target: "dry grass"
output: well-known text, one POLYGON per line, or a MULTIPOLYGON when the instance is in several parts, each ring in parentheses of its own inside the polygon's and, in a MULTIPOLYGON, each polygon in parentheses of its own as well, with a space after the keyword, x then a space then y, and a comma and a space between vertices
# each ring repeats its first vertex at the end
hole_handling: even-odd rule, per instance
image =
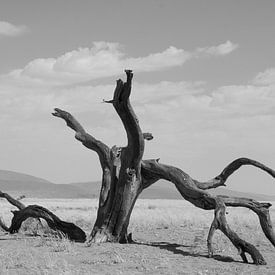
MULTIPOLYGON (((158 244, 145 246, 138 245, 134 246, 125 246, 110 244, 88 248, 83 244, 76 244, 71 242, 64 237, 58 238, 53 235, 35 238, 20 234, 8 236, 3 234, 1 240, 3 245, 0 251, 0 274, 141 274, 166 274, 170 273, 179 274, 210 274, 227 273, 225 263, 217 269, 217 263, 212 263, 210 259, 205 259, 206 249, 206 240, 209 228, 213 218, 213 211, 207 211, 201 210, 182 200, 138 200, 133 212, 129 228, 134 237, 142 241, 160 242, 158 244), (175 261, 180 268, 188 258, 191 265, 199 266, 197 262, 209 264, 207 272, 202 268, 194 273, 190 266, 184 266, 187 273, 182 273, 171 262, 175 261), (151 256, 151 249, 154 249, 155 257, 151 256), (186 247, 186 251, 179 250, 186 247)), ((94 199, 38 199, 23 199, 24 204, 39 204, 51 210, 62 219, 75 223, 89 233, 95 220, 98 201, 94 199)), ((241 236, 255 245, 260 247, 260 251, 272 248, 261 231, 257 216, 250 210, 239 208, 229 208, 227 218, 230 225, 241 236)), ((215 243, 215 253, 239 259, 236 250, 221 233, 217 232, 214 239, 215 243)), ((9 224, 12 216, 10 212, 13 208, 4 200, 0 200, 1 213, 5 222, 9 224)), ((233 267, 232 274, 242 273, 243 265, 233 267)), ((271 210, 271 218, 275 222, 275 211, 274 206, 271 210)), ((250 273, 253 274, 269 274, 267 269, 258 273, 250 273)), ((38 228, 36 234, 40 235, 38 228)), ((271 275, 274 270, 272 265, 271 275)), ((35 232, 35 227, 31 233, 35 232)))

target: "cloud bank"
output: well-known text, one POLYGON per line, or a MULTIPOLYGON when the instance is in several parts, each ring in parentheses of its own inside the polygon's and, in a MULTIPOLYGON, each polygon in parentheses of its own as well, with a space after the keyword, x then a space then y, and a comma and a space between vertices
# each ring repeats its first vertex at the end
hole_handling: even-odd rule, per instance
POLYGON ((42 58, 36 59, 28 63, 24 68, 12 71, 8 76, 14 80, 26 82, 46 83, 48 85, 67 85, 85 82, 101 78, 119 75, 127 68, 131 68, 136 72, 148 72, 164 70, 174 67, 181 66, 190 59, 201 55, 214 56, 223 56, 228 54, 237 48, 237 45, 228 41, 220 45, 199 49, 194 52, 191 52, 171 46, 161 52, 153 53, 143 57, 127 57, 123 51, 123 47, 119 43, 99 42, 95 42, 92 48, 80 48, 76 50, 68 52, 57 58, 42 58))
MULTIPOLYGON (((86 81, 119 75, 129 66, 134 69, 134 73, 158 71, 184 65, 189 59, 201 57, 223 57, 238 48, 236 44, 226 42, 219 45, 187 51, 173 47, 142 57, 128 57, 118 43, 96 42, 92 48, 83 48, 69 52, 57 58, 37 59, 27 64, 24 68, 16 70, 0 78, 0 107, 1 111, 0 122, 0 145, 2 152, 0 166, 15 170, 35 171, 50 175, 55 168, 58 175, 76 179, 76 169, 71 169, 74 165, 81 166, 79 176, 86 171, 91 171, 91 166, 96 168, 89 177, 100 178, 100 168, 96 169, 98 162, 97 158, 73 139, 73 133, 60 121, 50 115, 54 107, 62 108, 71 112, 82 123, 86 130, 109 145, 125 145, 125 132, 118 117, 110 104, 102 104, 102 99, 111 99, 115 85, 113 77, 110 84, 99 85, 86 81), (62 163, 61 167, 53 163, 62 163), (29 162, 24 160, 27 155, 29 162)), ((153 133, 155 139, 147 145, 145 158, 161 158, 163 162, 182 167, 191 174, 205 179, 214 175, 230 161, 237 157, 245 156, 262 160, 268 165, 274 158, 270 146, 273 142, 275 134, 274 122, 275 118, 275 68, 271 68, 259 73, 246 84, 221 86, 209 91, 205 82, 171 81, 163 81, 155 83, 140 83, 138 75, 135 75, 131 100, 140 122, 143 131, 153 133)))

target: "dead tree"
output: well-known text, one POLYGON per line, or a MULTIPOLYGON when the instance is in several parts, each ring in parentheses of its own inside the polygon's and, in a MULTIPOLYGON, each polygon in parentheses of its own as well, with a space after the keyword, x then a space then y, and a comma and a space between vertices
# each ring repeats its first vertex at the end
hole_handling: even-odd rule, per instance
POLYGON ((18 200, 14 198, 8 194, 0 191, 0 197, 4 198, 13 205, 19 209, 12 211, 13 215, 14 215, 12 219, 10 227, 8 227, 0 218, 0 227, 5 231, 13 234, 18 232, 22 224, 26 219, 31 218, 35 218, 38 223, 40 218, 44 219, 52 230, 60 232, 65 235, 68 239, 79 242, 85 242, 86 238, 86 234, 82 229, 75 225, 75 224, 63 221, 49 210, 41 206, 36 205, 32 205, 26 206, 18 200))
POLYGON ((128 143, 126 147, 119 147, 115 146, 111 148, 85 131, 79 122, 69 113, 63 110, 56 108, 53 115, 63 119, 71 129, 75 130, 75 138, 81 142, 84 146, 96 152, 98 155, 102 170, 102 184, 96 221, 87 243, 114 242, 124 243, 131 241, 130 235, 127 231, 132 210, 139 195, 142 191, 160 179, 164 179, 173 183, 184 199, 190 202, 197 207, 207 210, 215 210, 215 217, 210 229, 207 242, 208 246, 209 257, 213 257, 212 238, 216 229, 220 229, 230 240, 238 250, 244 262, 248 262, 245 253, 250 254, 255 264, 265 264, 265 260, 258 250, 251 244, 239 238, 237 234, 230 229, 225 217, 225 206, 236 207, 245 207, 250 209, 258 215, 262 229, 265 235, 275 247, 275 237, 270 219, 269 212, 270 203, 261 203, 251 199, 222 196, 216 196, 209 194, 205 190, 225 185, 227 178, 243 165, 252 165, 265 171, 275 178, 275 171, 256 161, 245 158, 236 159, 225 168, 220 175, 207 182, 200 182, 193 179, 179 168, 159 163, 159 160, 142 160, 145 140, 153 139, 150 133, 143 133, 129 100, 133 74, 131 70, 126 70, 127 82, 118 79, 112 100, 103 102, 112 104, 123 123, 127 136, 128 143))

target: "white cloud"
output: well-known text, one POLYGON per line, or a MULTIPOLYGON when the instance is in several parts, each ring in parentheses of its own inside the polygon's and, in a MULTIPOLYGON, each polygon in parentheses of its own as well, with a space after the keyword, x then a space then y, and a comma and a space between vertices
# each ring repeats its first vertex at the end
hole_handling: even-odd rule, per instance
POLYGON ((234 86, 226 86, 218 88, 217 90, 213 92, 211 105, 219 108, 228 113, 232 115, 252 115, 275 114, 275 100, 274 89, 270 86, 241 85, 236 85, 234 86))
POLYGON ((223 56, 229 54, 233 51, 237 49, 239 47, 238 44, 235 44, 230 41, 226 41, 226 42, 221 44, 217 46, 206 47, 202 48, 198 48, 197 51, 198 54, 203 54, 211 56, 223 56))
POLYGON ((141 72, 156 71, 176 66, 180 66, 193 56, 192 55, 182 49, 177 49, 176 47, 170 46, 169 48, 160 53, 156 53, 148 55, 147 57, 141 58, 130 58, 126 60, 125 59, 125 63, 126 67, 132 67, 134 71, 141 72))
POLYGON ((28 31, 28 28, 26 26, 22 25, 14 25, 8 22, 4 21, 0 21, 0 36, 8 36, 13 37, 21 35, 28 31))
MULTIPOLYGON (((171 46, 162 52, 150 54, 144 57, 127 57, 122 50, 122 46, 117 43, 99 42, 95 42, 92 48, 80 48, 74 51, 68 52, 61 56, 56 58, 44 58, 36 59, 27 64, 23 69, 14 70, 7 76, 15 80, 21 82, 31 81, 42 84, 43 83, 55 85, 59 84, 63 85, 79 83, 110 76, 120 75, 124 69, 132 69, 136 72, 144 72, 157 71, 183 65, 189 59, 197 56, 197 52, 193 53, 171 46)), ((203 48, 198 51, 208 55, 222 55, 227 54, 237 47, 229 41, 224 44, 208 48, 203 48)))
POLYGON ((131 68, 137 72, 146 71, 153 71, 165 69, 173 66, 177 66, 181 65, 189 58, 189 54, 182 50, 171 47, 164 51, 159 53, 151 54, 145 57, 131 58, 127 58, 121 50, 122 48, 118 43, 96 42, 92 48, 82 48, 66 53, 58 58, 38 59, 34 60, 29 63, 22 69, 14 70, 8 76, 19 81, 28 81, 33 80, 37 82, 51 84, 71 84, 88 81, 100 78, 119 75, 127 68, 131 68))
MULTIPOLYGON (((275 116, 275 94, 271 85, 259 86, 252 84, 248 85, 222 86, 210 93, 202 82, 174 82, 164 81, 153 84, 140 83, 135 81, 131 98, 134 107, 142 124, 149 132, 153 127, 160 137, 167 132, 182 134, 187 131, 186 135, 190 136, 198 133, 207 135, 211 132, 225 132, 228 121, 232 131, 238 129, 243 120, 247 120, 247 126, 252 127, 256 117, 275 116), (231 125, 234 120, 235 126, 231 125)), ((64 108, 77 115, 83 116, 91 127, 108 127, 116 132, 119 121, 112 108, 109 104, 102 104, 102 99, 111 99, 115 84, 108 85, 86 86, 77 85, 72 87, 58 87, 34 86, 31 90, 30 87, 0 86, 0 107, 7 125, 12 125, 12 121, 22 120, 27 121, 42 119, 48 121, 51 112, 54 107, 64 108), (112 127, 114 120, 117 127, 112 127)), ((211 140, 205 140, 206 145, 211 140)))
POLYGON ((258 73, 254 80, 254 84, 263 85, 274 85, 275 83, 275 68, 270 68, 262 72, 258 73))

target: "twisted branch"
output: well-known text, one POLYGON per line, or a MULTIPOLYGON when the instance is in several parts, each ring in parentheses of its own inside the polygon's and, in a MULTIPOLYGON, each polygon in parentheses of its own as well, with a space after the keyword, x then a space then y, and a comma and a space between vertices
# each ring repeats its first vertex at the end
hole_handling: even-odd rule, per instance
POLYGON ((225 183, 229 176, 232 174, 242 166, 245 165, 249 165, 254 166, 266 172, 274 178, 275 178, 275 171, 261 163, 257 161, 247 158, 238 158, 230 163, 230 164, 226 166, 220 174, 214 178, 206 182, 203 182, 195 181, 197 186, 201 189, 205 190, 208 189, 215 188, 221 186, 226 186, 225 183))
MULTIPOLYGON (((212 240, 213 235, 216 229, 220 229, 231 241, 236 248, 238 249, 243 260, 247 262, 245 253, 249 253, 251 256, 255 264, 265 264, 265 261, 259 251, 252 245, 240 239, 236 233, 231 230, 227 224, 224 214, 225 210, 225 206, 249 208, 257 214, 263 231, 268 240, 275 246, 275 236, 268 209, 272 205, 269 203, 261 203, 251 199, 230 197, 226 196, 214 196, 201 189, 197 181, 193 180, 188 174, 184 173, 181 169, 171 166, 162 164, 157 160, 146 160, 142 162, 142 174, 144 181, 143 187, 144 189, 160 179, 164 179, 174 183, 177 189, 185 199, 200 208, 207 210, 215 209, 215 218, 211 226, 207 242, 208 244, 209 256, 213 255, 212 240)), ((230 175, 243 164, 252 163, 249 159, 249 161, 241 162, 239 160, 229 165, 230 170, 224 169, 221 175, 230 175)), ((264 167, 257 162, 253 161, 253 164, 257 163, 257 167, 264 167)), ((267 169, 265 166, 265 172, 267 169)))

